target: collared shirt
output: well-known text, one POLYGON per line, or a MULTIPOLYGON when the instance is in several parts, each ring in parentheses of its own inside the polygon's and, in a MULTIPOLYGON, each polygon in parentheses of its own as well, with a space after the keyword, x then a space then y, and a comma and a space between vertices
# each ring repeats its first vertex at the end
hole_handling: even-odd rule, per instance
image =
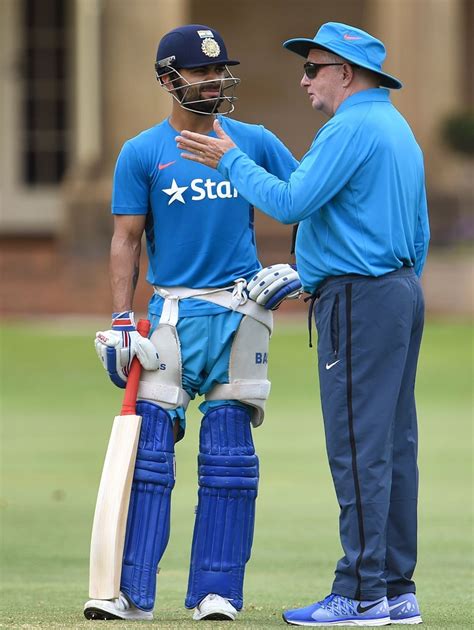
POLYGON ((376 88, 356 93, 342 102, 335 114, 317 133, 311 147, 287 182, 281 181, 258 166, 240 149, 233 149, 225 154, 218 165, 219 172, 231 181, 246 199, 267 214, 284 223, 300 222, 296 244, 296 258, 304 289, 312 293, 326 277, 352 273, 371 276, 379 276, 405 266, 413 266, 420 276, 426 257, 429 238, 429 230, 422 153, 407 122, 391 103, 388 89, 376 88))

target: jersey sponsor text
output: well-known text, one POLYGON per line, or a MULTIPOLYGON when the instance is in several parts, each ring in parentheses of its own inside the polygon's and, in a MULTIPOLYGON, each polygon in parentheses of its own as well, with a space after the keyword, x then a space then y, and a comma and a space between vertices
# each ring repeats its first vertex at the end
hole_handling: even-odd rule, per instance
POLYGON ((162 191, 170 197, 168 204, 169 206, 175 201, 179 201, 185 204, 187 200, 196 201, 201 201, 205 199, 229 199, 238 197, 238 190, 227 180, 218 182, 212 181, 209 177, 205 180, 201 178, 196 178, 191 181, 189 186, 179 186, 174 178, 171 187, 162 189, 162 191), (185 199, 184 194, 189 187, 193 192, 191 198, 185 199))

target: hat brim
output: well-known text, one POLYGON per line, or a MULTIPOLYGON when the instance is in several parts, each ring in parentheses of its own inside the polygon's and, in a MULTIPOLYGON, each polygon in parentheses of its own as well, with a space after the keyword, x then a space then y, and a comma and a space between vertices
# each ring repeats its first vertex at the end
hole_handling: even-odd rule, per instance
POLYGON ((381 72, 369 64, 361 62, 360 60, 351 60, 349 57, 341 55, 338 51, 330 49, 331 48, 315 43, 314 39, 304 38, 296 38, 285 41, 283 44, 285 48, 307 59, 308 54, 311 49, 318 49, 327 51, 337 55, 356 65, 371 71, 379 77, 381 86, 393 89, 401 89, 403 86, 402 82, 387 73, 381 72))

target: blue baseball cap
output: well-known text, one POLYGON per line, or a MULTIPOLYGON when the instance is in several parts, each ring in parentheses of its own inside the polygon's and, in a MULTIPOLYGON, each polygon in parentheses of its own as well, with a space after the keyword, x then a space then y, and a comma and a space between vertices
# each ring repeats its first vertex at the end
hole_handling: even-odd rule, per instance
POLYGON ((329 22, 322 25, 313 39, 305 38, 293 38, 284 42, 283 46, 289 50, 306 58, 310 50, 315 48, 325 50, 333 53, 356 65, 371 71, 378 75, 382 86, 394 89, 400 89, 403 85, 398 79, 382 71, 382 65, 386 56, 385 46, 382 42, 363 30, 341 23, 329 22))
POLYGON ((176 28, 164 35, 158 46, 155 65, 158 75, 168 67, 178 68, 193 68, 216 64, 230 65, 238 65, 240 61, 229 59, 223 37, 214 29, 205 25, 191 24, 176 28))

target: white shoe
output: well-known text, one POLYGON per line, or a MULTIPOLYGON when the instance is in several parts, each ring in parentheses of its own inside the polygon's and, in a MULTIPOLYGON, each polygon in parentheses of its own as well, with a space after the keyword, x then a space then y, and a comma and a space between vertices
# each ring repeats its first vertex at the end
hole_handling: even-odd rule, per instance
POLYGON ((108 600, 93 599, 86 602, 84 606, 84 616, 90 620, 103 620, 122 619, 132 621, 151 621, 153 618, 153 613, 142 610, 133 605, 123 593, 120 593, 119 598, 108 600))
POLYGON ((226 599, 217 594, 210 593, 198 605, 195 610, 193 616, 193 620, 226 620, 233 621, 237 615, 238 610, 226 599))

